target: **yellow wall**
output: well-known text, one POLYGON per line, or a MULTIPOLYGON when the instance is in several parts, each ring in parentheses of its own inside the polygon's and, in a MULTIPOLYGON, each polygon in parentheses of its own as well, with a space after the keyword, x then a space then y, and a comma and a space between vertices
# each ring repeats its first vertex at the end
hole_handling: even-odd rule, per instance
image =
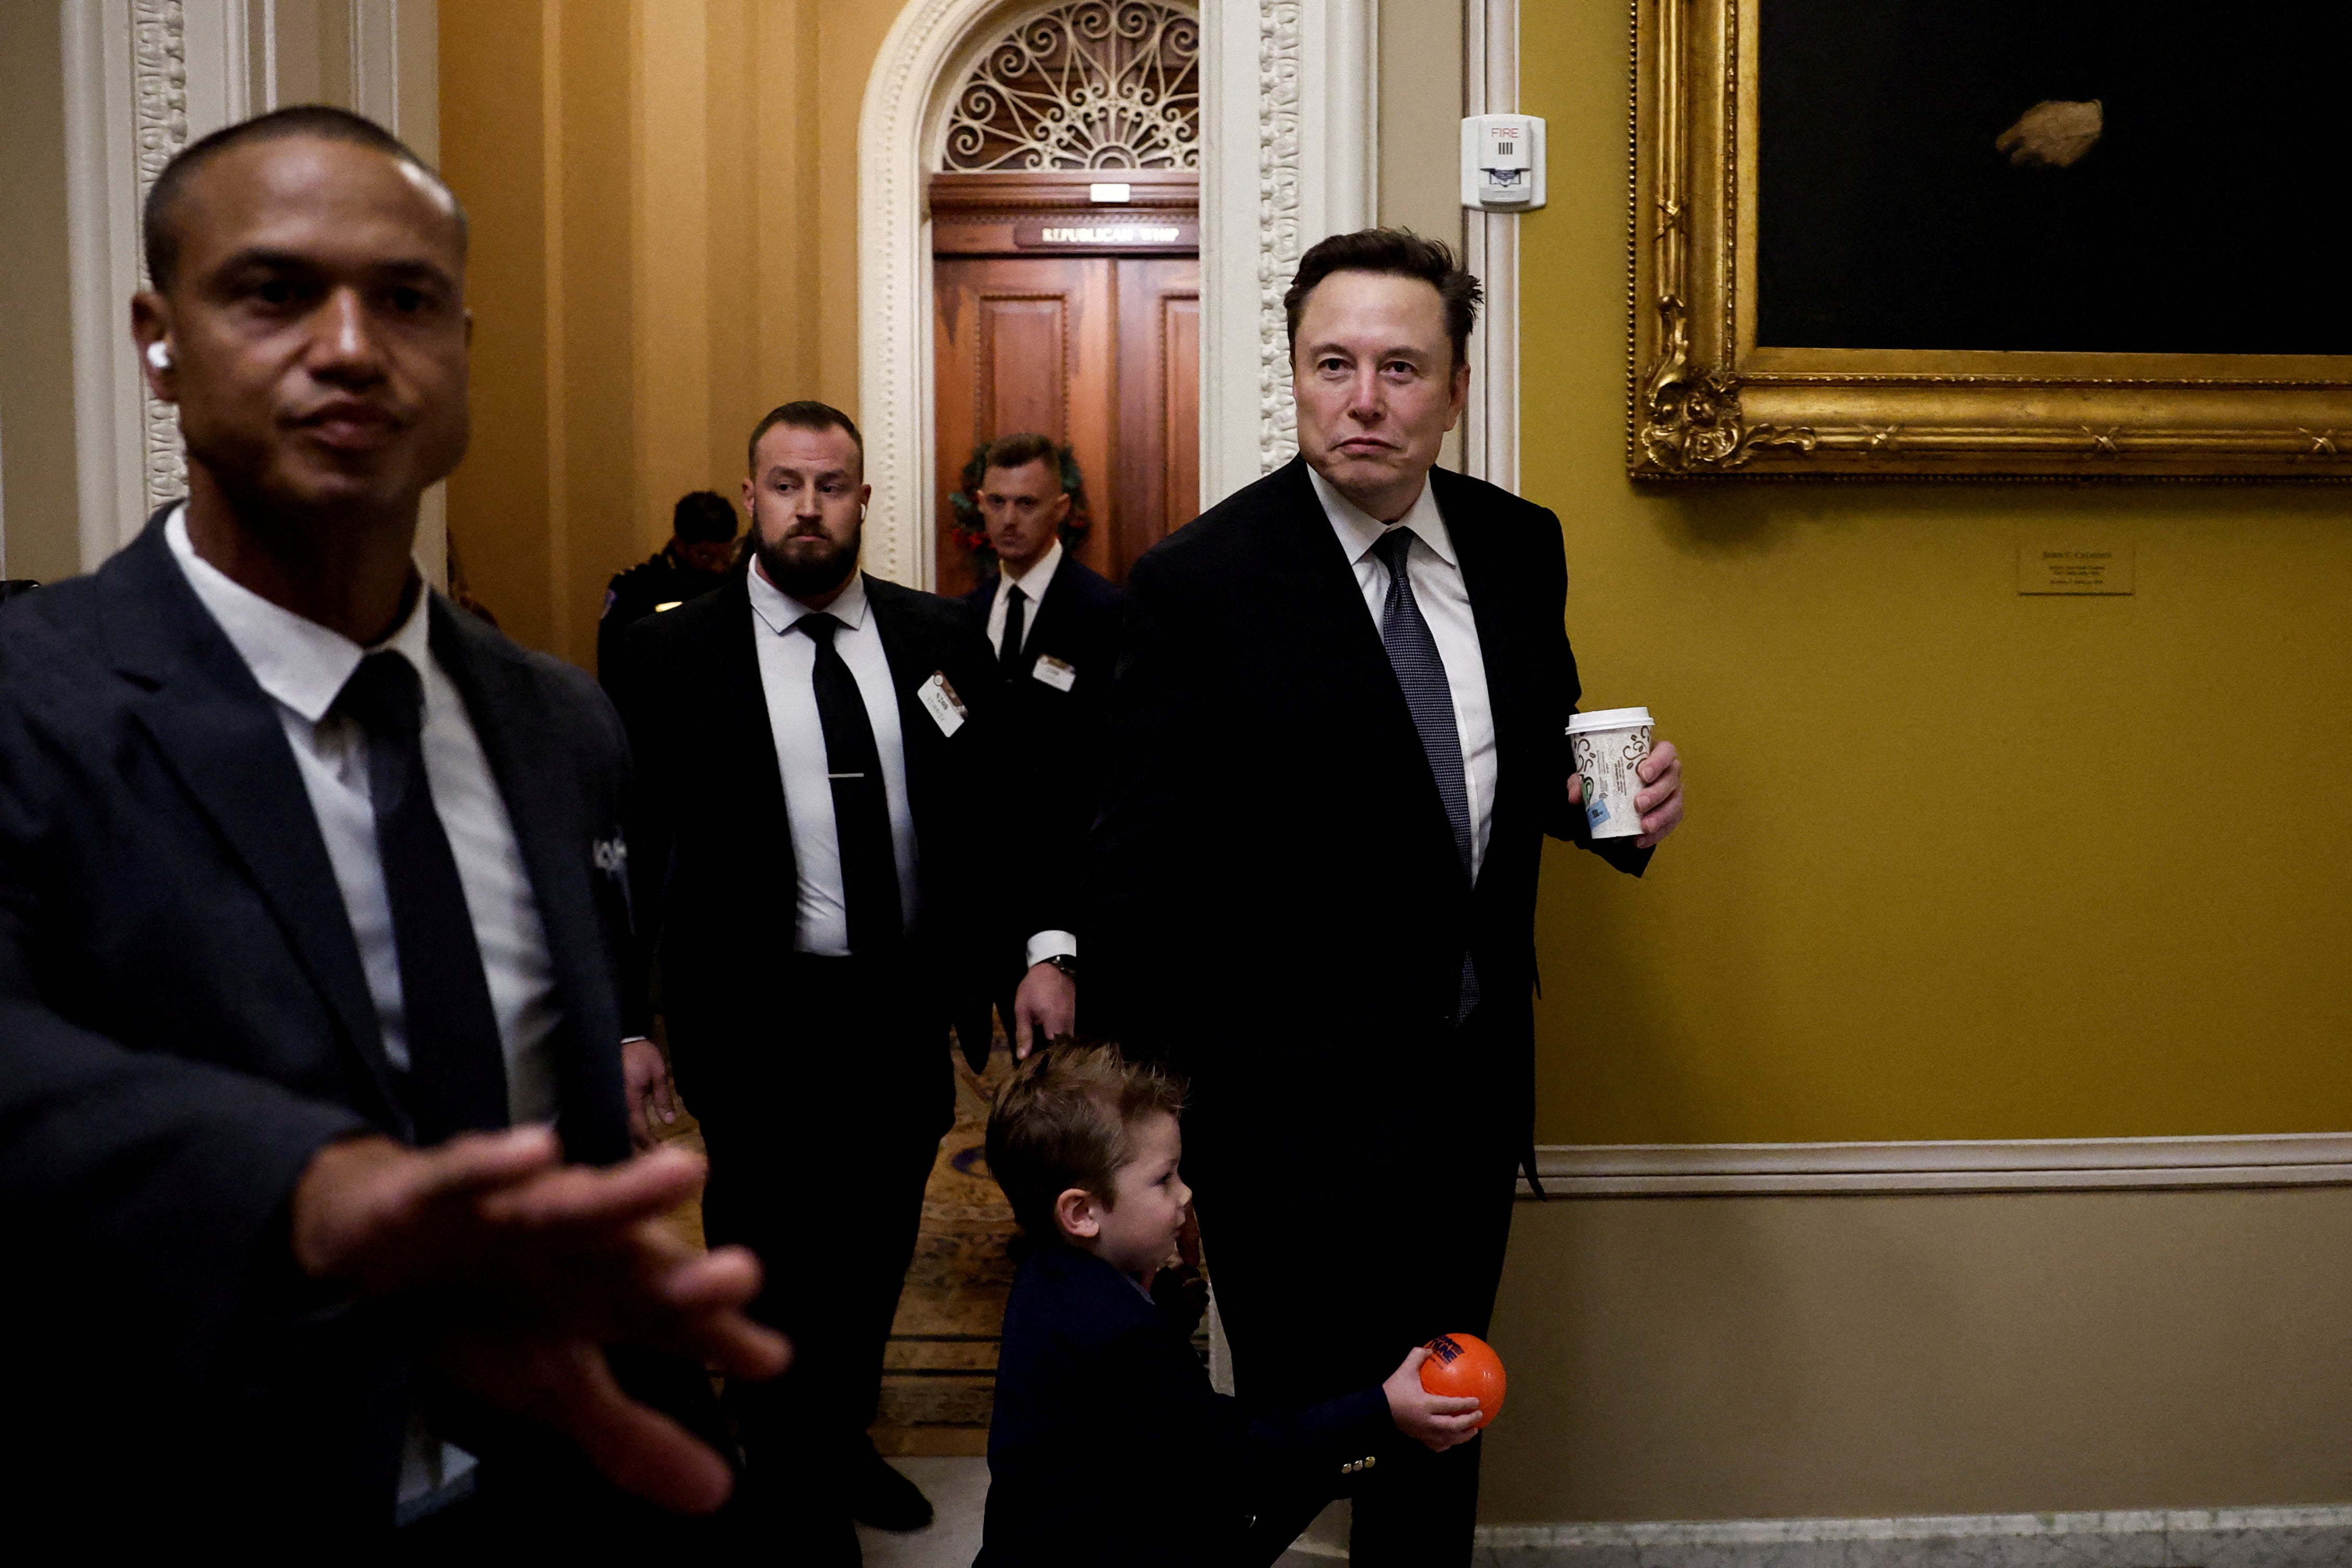
POLYGON ((68 258, 60 16, 58 6, 0 6, 0 201, 8 221, 0 224, 0 525, 5 525, 5 576, 52 582, 80 571, 68 258))
POLYGON ((1540 1139, 1551 1142, 1958 1139, 2322 1131, 2351 1127, 2352 751, 2352 491, 2315 488, 1727 484, 1636 489, 1625 478, 1627 19, 1622 6, 1549 4, 1522 7, 1523 109, 1549 118, 1550 206, 1523 220, 1523 489, 1561 514, 1572 578, 1569 616, 1590 707, 1647 703, 1688 757, 1690 820, 1640 885, 1570 852, 1549 856, 1541 908, 1540 1139), (2137 544, 2137 594, 2121 598, 2024 598, 2013 591, 2020 540, 2116 528, 2137 544))
POLYGON ((856 415, 856 130, 866 74, 899 5, 888 0, 469 0, 441 9, 441 95, 445 171, 474 218, 475 449, 450 484, 449 531, 472 587, 519 639, 593 667, 595 621, 606 579, 660 546, 676 497, 699 487, 738 492, 743 437, 764 410, 789 398, 818 396, 856 415))

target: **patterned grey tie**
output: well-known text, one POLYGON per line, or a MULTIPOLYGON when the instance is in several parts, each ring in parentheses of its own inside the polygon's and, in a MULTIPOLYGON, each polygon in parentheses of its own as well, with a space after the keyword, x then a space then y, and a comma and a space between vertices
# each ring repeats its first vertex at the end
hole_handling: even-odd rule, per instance
MULTIPOLYGON (((1465 880, 1472 875, 1473 851, 1465 773, 1449 684, 1434 638, 1413 594, 1405 564, 1413 537, 1412 530, 1399 526, 1387 533, 1371 547, 1390 574, 1381 620, 1381 638, 1417 731, 1453 832, 1465 880)), ((1457 1025, 1475 1005, 1481 994, 1469 952, 1463 955, 1460 997, 1455 1016, 1457 1025)))

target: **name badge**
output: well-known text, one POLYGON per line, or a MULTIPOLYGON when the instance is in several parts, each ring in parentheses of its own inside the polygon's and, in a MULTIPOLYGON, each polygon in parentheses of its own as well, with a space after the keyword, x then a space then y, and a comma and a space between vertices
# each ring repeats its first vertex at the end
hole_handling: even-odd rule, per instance
POLYGON ((1032 671, 1034 679, 1065 693, 1072 690, 1076 678, 1076 671, 1072 665, 1048 655, 1041 655, 1036 660, 1032 671))
POLYGON ((968 711, 942 671, 936 671, 919 688, 919 697, 923 706, 938 725, 943 736, 952 736, 969 718, 968 711))

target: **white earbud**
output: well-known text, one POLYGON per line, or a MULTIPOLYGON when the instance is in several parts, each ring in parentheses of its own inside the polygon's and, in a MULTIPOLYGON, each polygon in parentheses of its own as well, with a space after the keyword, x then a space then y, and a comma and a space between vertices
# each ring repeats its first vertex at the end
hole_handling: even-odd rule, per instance
POLYGON ((173 361, 170 349, 164 341, 159 340, 149 344, 145 352, 145 357, 150 365, 159 373, 167 372, 172 368, 173 361))

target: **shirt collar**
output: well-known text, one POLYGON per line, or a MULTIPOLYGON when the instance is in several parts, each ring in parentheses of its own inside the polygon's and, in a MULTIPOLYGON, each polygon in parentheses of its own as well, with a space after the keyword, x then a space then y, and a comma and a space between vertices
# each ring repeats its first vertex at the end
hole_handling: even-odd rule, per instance
POLYGON ((365 654, 388 648, 403 654, 422 676, 430 657, 428 593, 419 588, 405 616, 391 635, 369 648, 269 601, 228 577, 196 553, 186 530, 184 503, 174 510, 164 526, 168 546, 197 596, 222 628, 265 692, 313 725, 322 720, 365 654))
MULTIPOLYGON (((754 615, 773 633, 780 636, 789 633, 802 617, 817 611, 783 593, 767 579, 761 563, 755 556, 746 575, 754 615)), ((846 586, 821 613, 831 615, 852 631, 861 627, 866 614, 867 599, 861 573, 854 571, 846 586)))
POLYGON ((1031 605, 1040 604, 1065 553, 1063 542, 1056 537, 1046 551, 1023 575, 1012 578, 1001 571, 997 597, 1003 599, 1011 586, 1019 586, 1031 605))
MULTIPOLYGON (((1349 500, 1310 466, 1307 472, 1320 503, 1352 565, 1359 563, 1391 529, 1349 500)), ((1419 495, 1403 518, 1395 526, 1409 530, 1447 563, 1458 566, 1455 551, 1431 486, 1425 479, 1419 495)))

